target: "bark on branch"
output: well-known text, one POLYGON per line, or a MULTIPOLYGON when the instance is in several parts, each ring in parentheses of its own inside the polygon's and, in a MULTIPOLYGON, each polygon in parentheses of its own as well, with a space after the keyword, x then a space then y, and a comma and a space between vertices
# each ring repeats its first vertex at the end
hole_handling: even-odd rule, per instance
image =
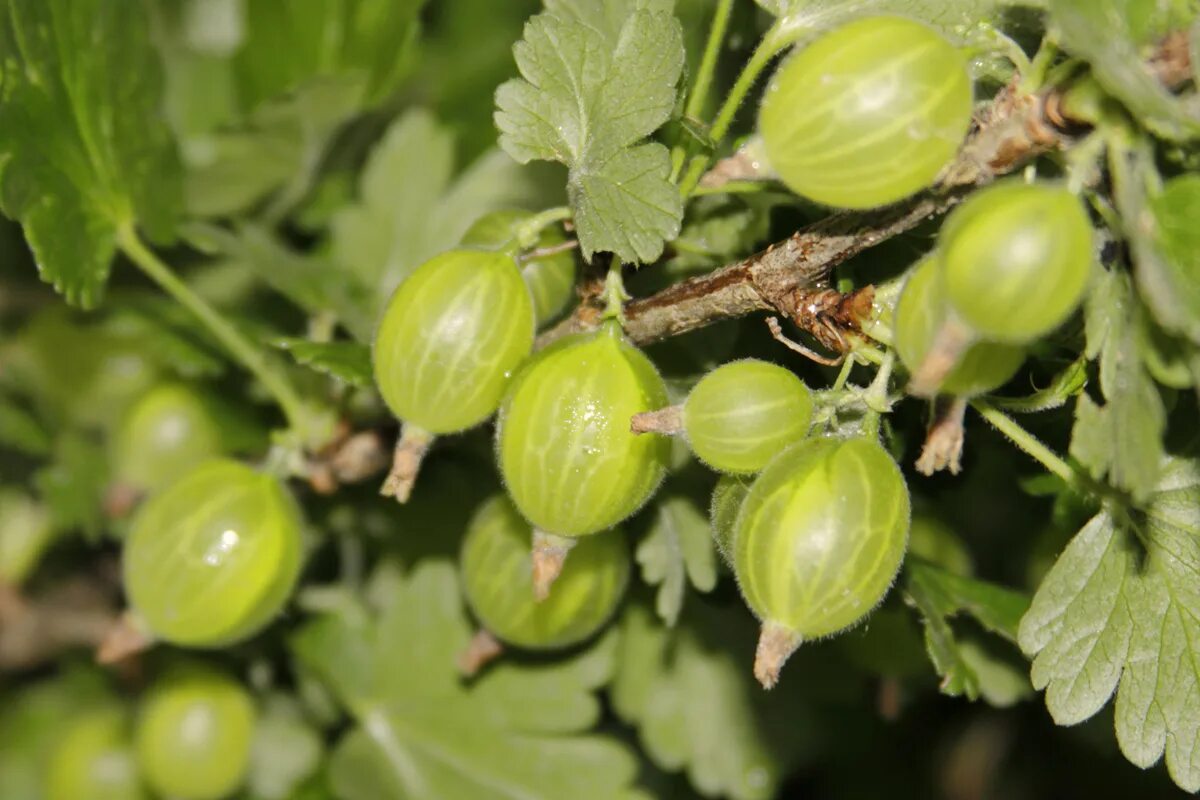
MULTIPOLYGON (((874 246, 950 209, 976 188, 1067 142, 1064 123, 1057 113, 1057 94, 1021 95, 1009 86, 981 110, 972 132, 955 161, 943 173, 935 188, 909 201, 870 212, 839 212, 820 220, 753 256, 672 286, 651 296, 634 300, 625 307, 626 333, 638 344, 648 344, 721 321, 761 311, 774 311, 809 329, 804 313, 814 294, 827 290, 830 273, 840 264, 874 246)), ((566 320, 542 335, 537 343, 540 347, 566 334, 590 329, 598 323, 599 310, 585 304, 566 320)))

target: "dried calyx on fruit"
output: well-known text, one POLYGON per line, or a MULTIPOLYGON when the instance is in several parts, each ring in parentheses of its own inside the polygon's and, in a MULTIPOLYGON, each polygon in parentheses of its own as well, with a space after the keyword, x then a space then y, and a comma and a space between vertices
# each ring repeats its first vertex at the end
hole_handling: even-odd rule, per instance
POLYGON ((463 431, 484 421, 498 408, 512 374, 531 351, 535 330, 534 308, 530 293, 511 254, 474 249, 461 249, 444 252, 419 266, 397 289, 386 306, 373 343, 374 379, 387 406, 404 425, 393 468, 381 492, 404 502, 410 494, 421 460, 435 436, 463 431))
POLYGON ((516 376, 499 413, 496 438, 499 467, 515 506, 535 528, 533 576, 535 595, 544 598, 576 538, 603 532, 630 516, 652 495, 665 474, 670 455, 670 442, 660 437, 635 436, 629 429, 629 420, 635 414, 661 408, 667 403, 667 388, 650 361, 625 338, 617 322, 610 319, 594 332, 564 337, 533 357, 516 376))
POLYGON ((744 599, 763 624, 753 671, 766 689, 775 685, 784 662, 804 641, 833 634, 857 623, 881 601, 893 581, 903 559, 910 522, 910 502, 907 487, 897 465, 878 443, 864 438, 847 439, 813 439, 799 443, 775 458, 754 482, 737 515, 732 542, 734 570, 744 599))

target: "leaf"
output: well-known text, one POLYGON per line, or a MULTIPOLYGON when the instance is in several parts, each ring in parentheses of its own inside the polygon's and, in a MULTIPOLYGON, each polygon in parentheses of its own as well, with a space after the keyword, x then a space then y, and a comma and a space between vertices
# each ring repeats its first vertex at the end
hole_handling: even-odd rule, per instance
POLYGON ((642 569, 643 579, 649 584, 659 586, 656 605, 657 614, 669 625, 675 625, 683 605, 688 580, 698 591, 707 592, 715 587, 717 579, 716 560, 707 517, 686 497, 674 496, 657 501, 653 520, 647 533, 637 547, 636 558, 642 569))
POLYGON ((1146 65, 1141 45, 1172 30, 1183 28, 1197 15, 1195 5, 1184 0, 1051 0, 1049 4, 1051 19, 1059 40, 1065 49, 1089 62, 1094 76, 1106 90, 1127 106, 1140 121, 1160 137, 1176 140, 1191 139, 1200 133, 1200 107, 1193 98, 1179 98, 1168 91, 1146 65))
POLYGON ((1097 479, 1107 475, 1112 484, 1128 491, 1139 501, 1147 498, 1156 483, 1163 454, 1163 438, 1166 428, 1166 415, 1161 395, 1143 363, 1139 348, 1137 300, 1133 295, 1128 276, 1118 271, 1106 271, 1093 287, 1086 304, 1087 355, 1099 361, 1100 387, 1107 403, 1101 408, 1082 395, 1078 401, 1070 451, 1097 479))
POLYGON ((1169 776, 1186 791, 1200 791, 1200 647, 1200 513, 1200 466, 1195 461, 1171 460, 1161 474, 1161 480, 1145 514, 1132 516, 1108 508, 1091 519, 1068 545, 1039 588, 1020 626, 1019 645, 1033 659, 1032 678, 1035 688, 1046 690, 1046 705, 1058 725, 1073 725, 1095 715, 1117 691, 1115 723, 1118 743, 1125 756, 1136 765, 1147 768, 1165 755, 1169 776))
POLYGON ((137 222, 154 239, 171 237, 181 199, 178 164, 170 135, 159 114, 161 71, 148 39, 142 3, 101 0, 4 0, 0 5, 0 203, 0 210, 21 223, 43 279, 53 285, 71 303, 87 307, 97 304, 110 271, 117 228, 137 222))
POLYGON ((906 592, 908 601, 919 610, 924 620, 926 647, 930 658, 942 679, 941 690, 951 696, 964 695, 973 701, 982 697, 989 702, 1006 702, 1012 698, 1013 672, 977 644, 967 644, 955 634, 948 620, 959 613, 967 613, 989 631, 1015 644, 1019 622, 1029 603, 1028 597, 1015 591, 949 572, 920 558, 910 557, 906 566, 907 578, 906 592))
POLYGON ((304 718, 300 704, 286 694, 272 694, 259 704, 261 708, 254 730, 247 784, 256 800, 291 800, 296 789, 318 769, 323 752, 322 738, 304 718))
POLYGON ((427 0, 309 0, 303 4, 280 3, 275 0, 246 0, 245 39, 234 60, 242 108, 251 109, 263 102, 295 89, 312 78, 352 75, 361 83, 364 100, 372 105, 392 92, 409 67, 420 12, 427 0))
POLYGON ((18 587, 35 569, 43 553, 52 541, 55 532, 50 523, 49 515, 44 507, 22 491, 13 487, 0 486, 0 583, 18 587))
POLYGON ((220 229, 207 227, 195 235, 207 239, 224 257, 248 270, 310 314, 318 316, 330 315, 339 322, 360 342, 369 342, 373 334, 376 317, 373 308, 375 299, 370 289, 342 272, 325 255, 298 252, 289 248, 272 232, 263 226, 247 222, 237 233, 231 234, 220 229))
POLYGON ((385 563, 371 593, 381 604, 377 614, 352 605, 309 621, 291 640, 296 659, 326 684, 357 722, 335 747, 330 767, 332 785, 341 800, 441 800, 458 797, 539 800, 575 799, 632 800, 637 759, 613 738, 585 732, 600 719, 600 706, 592 692, 607 680, 612 669, 613 640, 606 639, 579 655, 553 662, 523 665, 508 657, 469 685, 459 677, 453 664, 470 637, 452 564, 426 560, 406 575, 385 563))
POLYGON ((32 413, 8 399, 0 396, 0 447, 11 449, 32 456, 43 456, 49 453, 52 445, 51 435, 42 424, 32 413))
POLYGON ((536 200, 536 189, 524 172, 504 154, 493 150, 481 157, 454 181, 454 144, 448 131, 426 110, 416 109, 397 119, 371 154, 360 179, 358 203, 341 211, 333 220, 332 256, 343 272, 352 274, 374 294, 371 321, 395 288, 416 267, 433 256, 456 245, 472 223, 482 215, 495 209, 527 206, 536 200))
POLYGON ((1152 220, 1152 231, 1141 228, 1134 233, 1137 262, 1138 287, 1149 305, 1153 307, 1157 323, 1188 338, 1194 343, 1200 344, 1200 233, 1194 223, 1200 213, 1200 176, 1186 175, 1167 182, 1161 194, 1148 200, 1145 214, 1134 218, 1152 220))
POLYGON ((108 480, 108 466, 105 451, 100 445, 79 435, 69 434, 59 438, 52 461, 34 473, 33 480, 43 502, 48 508, 54 528, 60 531, 80 530, 90 539, 99 538, 104 521, 102 503, 108 480))
POLYGON ((276 339, 273 344, 291 354, 297 363, 310 367, 316 371, 353 385, 363 388, 373 386, 373 372, 370 349, 365 345, 354 342, 316 342, 303 339, 285 337, 276 339))
POLYGON ((774 797, 800 744, 796 736, 806 729, 802 710, 792 699, 787 681, 768 696, 755 684, 749 667, 753 651, 753 632, 741 612, 706 604, 676 628, 663 628, 645 606, 630 605, 624 617, 617 667, 612 689, 612 703, 618 716, 637 727, 639 739, 650 760, 666 771, 685 770, 693 786, 703 795, 738 800, 764 800, 774 797))
POLYGON ((1081 395, 1088 382, 1087 359, 1082 357, 1077 359, 1052 379, 1048 386, 1024 397, 1015 398, 1001 397, 989 397, 989 401, 995 406, 1004 410, 1017 413, 1038 413, 1062 407, 1072 398, 1081 395))
POLYGON ((529 21, 514 53, 522 78, 503 83, 496 92, 496 120, 502 148, 522 164, 536 159, 563 162, 568 168, 568 195, 584 257, 590 259, 596 251, 611 251, 623 262, 651 262, 662 253, 664 242, 677 236, 682 218, 682 200, 670 178, 670 155, 661 144, 643 141, 667 120, 673 108, 684 58, 681 29, 668 4, 659 0, 623 0, 598 6, 576 0, 562 0, 529 21))

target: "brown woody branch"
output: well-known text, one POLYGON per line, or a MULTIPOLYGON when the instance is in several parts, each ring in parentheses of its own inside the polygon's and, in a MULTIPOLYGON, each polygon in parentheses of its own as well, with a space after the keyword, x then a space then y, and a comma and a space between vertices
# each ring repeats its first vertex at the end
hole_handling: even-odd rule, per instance
MULTIPOLYGON (((805 315, 819 295, 829 295, 828 280, 833 269, 856 255, 953 207, 975 188, 1012 171, 1036 157, 1067 142, 1066 125, 1058 111, 1058 94, 1021 95, 1012 85, 998 94, 978 115, 973 131, 955 161, 947 167, 935 188, 910 201, 869 212, 840 212, 819 220, 761 252, 706 274, 678 283, 651 296, 634 300, 625 307, 626 331, 635 342, 646 344, 698 329, 713 323, 762 311, 778 312, 811 331, 805 315)), ((599 308, 585 303, 570 317, 538 338, 539 347, 565 334, 590 329, 598 323, 599 308)))

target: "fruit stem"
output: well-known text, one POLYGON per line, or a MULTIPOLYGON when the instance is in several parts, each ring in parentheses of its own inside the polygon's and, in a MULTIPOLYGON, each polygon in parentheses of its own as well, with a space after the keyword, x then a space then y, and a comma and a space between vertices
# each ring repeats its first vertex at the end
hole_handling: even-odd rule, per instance
POLYGON ((673 405, 658 410, 643 412, 633 415, 630 427, 631 432, 635 434, 654 433, 664 435, 678 435, 684 431, 683 405, 673 405))
POLYGON ((230 355, 257 378, 268 391, 282 410, 291 428, 307 443, 313 440, 309 426, 310 420, 303 401, 282 372, 269 363, 263 352, 174 273, 171 268, 154 254, 140 238, 132 224, 124 224, 117 231, 117 241, 122 251, 153 281, 196 317, 226 349, 230 355))
POLYGON ((1082 476, 1067 462, 1011 418, 984 400, 970 400, 970 405, 989 423, 1014 443, 1017 447, 1040 463, 1050 472, 1073 486, 1083 485, 1091 490, 1091 483, 1082 476))
POLYGON ((482 668, 503 654, 504 650, 503 644, 485 629, 480 629, 474 635, 465 648, 459 655, 456 663, 460 674, 466 678, 471 678, 477 675, 482 668))
MULTIPOLYGON (((762 72, 782 47, 781 41, 770 32, 763 38, 740 74, 714 119, 709 131, 711 140, 718 145, 723 141, 734 121, 737 112, 745 98, 762 72)), ((711 162, 711 157, 707 155, 698 155, 692 159, 680 184, 680 193, 684 199, 690 197, 711 162)))
POLYGON ((733 6, 733 0, 718 0, 714 13, 706 45, 683 116, 698 119, 703 110, 715 71, 716 63, 725 37, 733 6))
POLYGON ((547 599, 552 585, 560 575, 569 551, 577 544, 574 539, 558 536, 535 528, 533 532, 531 557, 532 561, 532 584, 535 601, 541 602, 547 599))
POLYGON ((791 655, 797 650, 802 642, 802 637, 798 633, 772 621, 768 621, 763 624, 757 646, 753 671, 755 677, 766 690, 772 689, 778 682, 782 668, 791 655))
POLYGON ((515 237, 520 250, 526 250, 533 247, 537 242, 543 230, 553 224, 569 219, 571 215, 571 209, 565 205, 545 210, 526 219, 516 228, 515 237))
POLYGON ((399 503, 406 503, 410 497, 424 457, 435 439, 435 435, 411 423, 402 423, 401 432, 394 449, 391 468, 380 490, 382 496, 394 497, 399 503))
POLYGON ((621 263, 614 259, 608 271, 605 281, 604 289, 605 307, 601 315, 602 320, 615 319, 623 326, 625 321, 624 312, 624 303, 631 298, 625 288, 621 271, 622 267, 621 263))

